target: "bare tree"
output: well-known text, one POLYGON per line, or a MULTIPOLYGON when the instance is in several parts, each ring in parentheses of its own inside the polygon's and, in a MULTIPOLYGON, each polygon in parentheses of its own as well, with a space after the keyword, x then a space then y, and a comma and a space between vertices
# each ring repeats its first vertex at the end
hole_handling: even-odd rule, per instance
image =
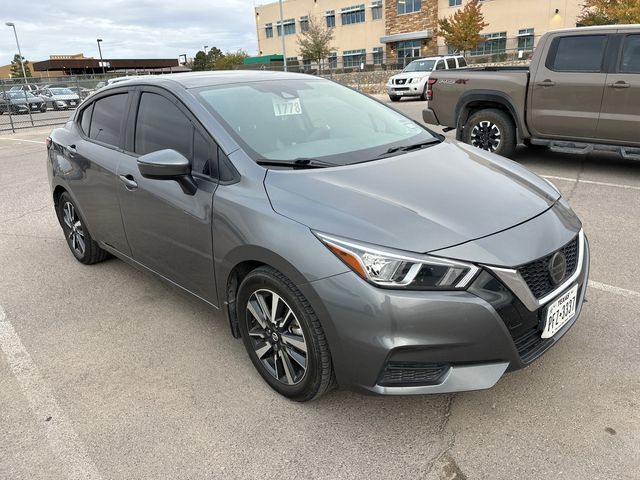
POLYGON ((336 50, 331 44, 334 36, 333 29, 326 27, 325 24, 314 17, 310 16, 307 30, 298 35, 298 39, 299 53, 303 59, 316 61, 320 72, 322 68, 322 60, 328 57, 331 52, 336 50))

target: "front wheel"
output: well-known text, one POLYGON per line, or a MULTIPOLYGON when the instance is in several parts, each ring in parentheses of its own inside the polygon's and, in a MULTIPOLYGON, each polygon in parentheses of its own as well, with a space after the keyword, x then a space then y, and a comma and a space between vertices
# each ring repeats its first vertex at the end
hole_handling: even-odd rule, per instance
POLYGON ((109 254, 98 246, 89 233, 78 211, 74 202, 66 191, 61 196, 58 202, 57 209, 57 214, 68 245, 71 252, 78 261, 84 264, 88 265, 100 262, 109 257, 109 254))
POLYGON ((262 377, 275 391, 293 400, 303 402, 318 398, 333 386, 333 371, 329 347, 321 325, 308 301, 293 283, 281 273, 270 267, 265 266, 252 271, 245 278, 238 289, 238 313, 240 329, 245 347, 252 362, 262 377))
POLYGON ((515 127, 511 118, 507 113, 497 109, 486 109, 475 112, 471 115, 465 125, 463 135, 463 141, 475 147, 485 150, 507 157, 511 155, 514 151, 516 146, 516 136, 515 127))

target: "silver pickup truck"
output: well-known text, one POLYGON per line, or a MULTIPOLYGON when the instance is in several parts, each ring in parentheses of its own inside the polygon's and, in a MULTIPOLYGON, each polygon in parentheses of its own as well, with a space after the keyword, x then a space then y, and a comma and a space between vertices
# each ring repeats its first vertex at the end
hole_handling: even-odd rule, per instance
POLYGON ((423 111, 424 122, 457 129, 457 138, 474 146, 506 156, 510 155, 519 142, 531 147, 546 146, 555 151, 575 153, 588 153, 594 150, 616 151, 625 158, 640 159, 640 25, 614 25, 551 31, 541 38, 528 67, 491 67, 432 72, 427 92, 428 106, 423 111))

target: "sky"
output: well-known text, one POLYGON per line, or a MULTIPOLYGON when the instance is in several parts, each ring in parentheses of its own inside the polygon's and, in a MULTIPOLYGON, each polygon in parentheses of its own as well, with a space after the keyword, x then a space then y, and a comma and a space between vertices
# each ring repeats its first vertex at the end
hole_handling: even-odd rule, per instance
POLYGON ((71 54, 84 53, 85 56, 99 58, 96 38, 104 39, 101 45, 104 58, 177 58, 181 53, 191 57, 205 45, 216 46, 224 51, 234 51, 241 48, 251 55, 256 55, 257 47, 253 0, 57 0, 0 0, 0 66, 9 63, 17 51, 12 28, 4 25, 6 21, 15 23, 23 56, 30 61, 47 60, 51 54, 71 54))

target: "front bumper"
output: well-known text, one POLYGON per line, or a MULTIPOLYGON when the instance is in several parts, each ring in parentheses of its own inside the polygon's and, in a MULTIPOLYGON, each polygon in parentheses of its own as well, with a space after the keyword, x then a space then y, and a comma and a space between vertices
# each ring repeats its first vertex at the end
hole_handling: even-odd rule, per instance
POLYGON ((581 260, 574 276, 559 288, 555 296, 531 311, 515 293, 486 267, 467 291, 438 292, 387 290, 374 287, 350 272, 300 286, 305 295, 310 298, 323 324, 331 349, 338 384, 381 394, 411 394, 444 393, 491 388, 505 372, 526 367, 550 348, 570 329, 580 315, 588 279, 589 261, 588 243, 584 237, 581 260), (550 339, 541 339, 541 323, 546 305, 568 288, 578 284, 578 297, 575 316, 550 339))
POLYGON ((423 94, 425 86, 425 81, 418 83, 411 83, 400 85, 390 84, 386 84, 386 91, 388 95, 393 96, 419 96, 423 94))

